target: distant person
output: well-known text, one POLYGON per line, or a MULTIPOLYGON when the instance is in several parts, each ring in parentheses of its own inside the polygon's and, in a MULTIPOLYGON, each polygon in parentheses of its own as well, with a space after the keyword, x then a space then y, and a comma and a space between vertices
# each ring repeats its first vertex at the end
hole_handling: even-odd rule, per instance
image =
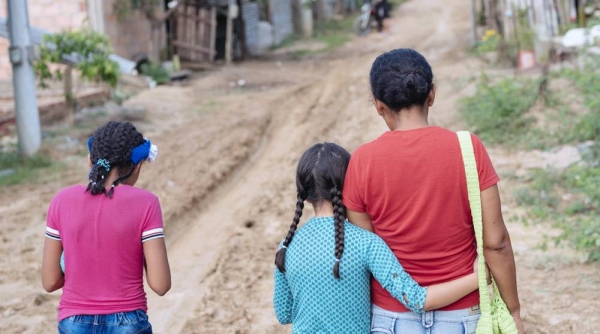
POLYGON ((153 333, 147 314, 147 302, 143 284, 143 271, 145 267, 148 286, 162 297, 171 287, 170 271, 164 239, 162 214, 158 198, 150 192, 134 187, 140 175, 143 162, 155 160, 157 150, 132 124, 125 122, 110 122, 97 130, 88 142, 90 171, 88 186, 76 185, 63 189, 53 198, 48 211, 45 243, 42 266, 42 283, 45 290, 49 292, 62 288, 63 292, 59 303, 58 320, 58 333, 109 333, 114 334, 153 333), (64 249, 64 275, 58 262, 64 249))
MULTIPOLYGON (((276 256, 274 303, 277 318, 282 325, 292 323, 294 333, 368 333, 370 329, 370 278, 372 274, 401 303, 415 312, 443 307, 478 289, 476 273, 466 273, 456 280, 442 284, 421 287, 407 274, 383 240, 372 233, 351 224, 345 220, 346 210, 342 202, 343 183, 350 156, 346 150, 334 143, 315 144, 303 154, 298 164, 296 177, 297 195, 296 211, 291 227, 276 256), (312 204, 315 216, 296 232, 305 202, 312 204)), ((433 272, 439 269, 431 268, 433 272)))
POLYGON ((391 4, 386 0, 375 0, 375 15, 379 32, 387 32, 389 29, 389 21, 391 9, 391 4))
MULTIPOLYGON (((407 271, 421 285, 446 282, 471 273, 473 261, 476 257, 475 237, 467 190, 462 154, 456 133, 428 123, 429 108, 434 104, 436 91, 431 67, 422 55, 412 49, 397 49, 380 55, 373 63, 370 74, 370 81, 375 109, 390 130, 373 141, 360 146, 352 155, 344 183, 343 201, 348 209, 348 217, 351 222, 374 232, 387 243, 407 271)), ((509 234, 503 220, 498 185, 499 178, 481 141, 474 134, 472 138, 479 176, 483 218, 485 259, 497 283, 503 298, 516 323, 520 333, 524 332, 520 314, 520 306, 517 290, 515 262, 509 234)), ((473 333, 479 318, 479 295, 476 291, 440 310, 418 314, 404 305, 381 284, 372 280, 372 321, 374 333, 384 330, 399 333, 473 333)))

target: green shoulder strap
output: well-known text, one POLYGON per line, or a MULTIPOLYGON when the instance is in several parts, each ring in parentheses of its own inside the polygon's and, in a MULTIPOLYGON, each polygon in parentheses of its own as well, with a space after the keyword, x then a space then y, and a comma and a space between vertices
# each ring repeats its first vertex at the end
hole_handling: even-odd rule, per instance
POLYGON ((459 131, 457 134, 459 139, 463 160, 467 184, 468 194, 476 239, 478 258, 478 276, 480 299, 480 304, 481 316, 478 323, 477 333, 489 333, 485 329, 489 328, 492 334, 492 326, 491 307, 485 270, 485 260, 483 252, 483 234, 481 200, 479 180, 477 166, 471 138, 471 134, 467 131, 459 131))

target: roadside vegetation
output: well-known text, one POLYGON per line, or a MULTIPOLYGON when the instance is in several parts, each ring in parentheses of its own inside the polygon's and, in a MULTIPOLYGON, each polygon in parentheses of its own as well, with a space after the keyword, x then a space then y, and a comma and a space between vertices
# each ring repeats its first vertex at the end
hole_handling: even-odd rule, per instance
POLYGON ((0 187, 26 183, 35 180, 41 171, 50 169, 53 165, 51 159, 42 155, 35 155, 31 157, 24 157, 14 150, 15 151, 4 152, 0 151, 0 187))
POLYGON ((589 64, 581 69, 565 69, 551 73, 546 79, 518 77, 491 78, 485 75, 476 80, 476 94, 461 100, 461 111, 471 129, 490 145, 500 145, 517 150, 528 150, 537 149, 545 151, 569 145, 577 148, 583 159, 565 168, 532 169, 524 176, 513 176, 523 185, 513 191, 515 199, 525 210, 526 214, 514 218, 526 223, 542 223, 551 222, 552 226, 560 229, 561 233, 556 237, 547 237, 541 248, 546 249, 549 241, 559 245, 566 243, 580 251, 584 261, 600 261, 600 174, 600 94, 599 64, 589 64), (544 80, 560 80, 564 89, 551 90, 541 86, 547 84, 544 80), (579 102, 573 104, 573 94, 579 102))

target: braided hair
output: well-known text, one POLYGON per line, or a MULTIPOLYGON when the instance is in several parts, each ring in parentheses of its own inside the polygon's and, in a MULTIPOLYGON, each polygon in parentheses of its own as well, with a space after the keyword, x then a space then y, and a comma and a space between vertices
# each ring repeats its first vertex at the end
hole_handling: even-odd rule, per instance
POLYGON ((344 224, 346 217, 346 209, 342 201, 342 193, 346 170, 350 159, 350 154, 341 146, 331 143, 321 143, 312 146, 302 155, 298 164, 296 177, 297 195, 297 203, 294 218, 287 235, 283 242, 283 246, 276 254, 275 263, 280 272, 285 272, 285 256, 288 245, 291 243, 301 216, 305 200, 317 205, 325 200, 333 203, 335 228, 335 241, 333 274, 335 278, 340 278, 339 271, 340 262, 344 249, 344 224))
POLYGON ((90 159, 93 165, 89 174, 89 182, 85 192, 90 191, 92 195, 103 194, 112 198, 114 187, 128 179, 133 173, 135 166, 131 159, 131 153, 134 148, 144 143, 144 138, 130 122, 119 122, 111 121, 104 126, 97 129, 94 134, 91 144, 90 151, 90 159), (109 174, 109 171, 114 167, 118 170, 119 176, 112 184, 110 190, 107 192, 105 181, 109 174))

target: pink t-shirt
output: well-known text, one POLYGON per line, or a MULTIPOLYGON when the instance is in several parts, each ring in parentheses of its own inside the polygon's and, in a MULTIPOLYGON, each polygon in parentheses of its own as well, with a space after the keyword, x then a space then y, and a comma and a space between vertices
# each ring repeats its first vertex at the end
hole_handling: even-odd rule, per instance
POLYGON ((59 306, 59 320, 75 315, 91 314, 91 315, 133 311, 139 309, 147 311, 147 302, 143 284, 143 266, 144 260, 142 243, 152 239, 164 237, 162 215, 159 200, 155 195, 147 191, 127 185, 121 185, 115 188, 112 199, 102 195, 90 195, 81 184, 63 189, 55 196, 50 205, 47 218, 46 237, 62 241, 65 257, 65 282, 59 306))

